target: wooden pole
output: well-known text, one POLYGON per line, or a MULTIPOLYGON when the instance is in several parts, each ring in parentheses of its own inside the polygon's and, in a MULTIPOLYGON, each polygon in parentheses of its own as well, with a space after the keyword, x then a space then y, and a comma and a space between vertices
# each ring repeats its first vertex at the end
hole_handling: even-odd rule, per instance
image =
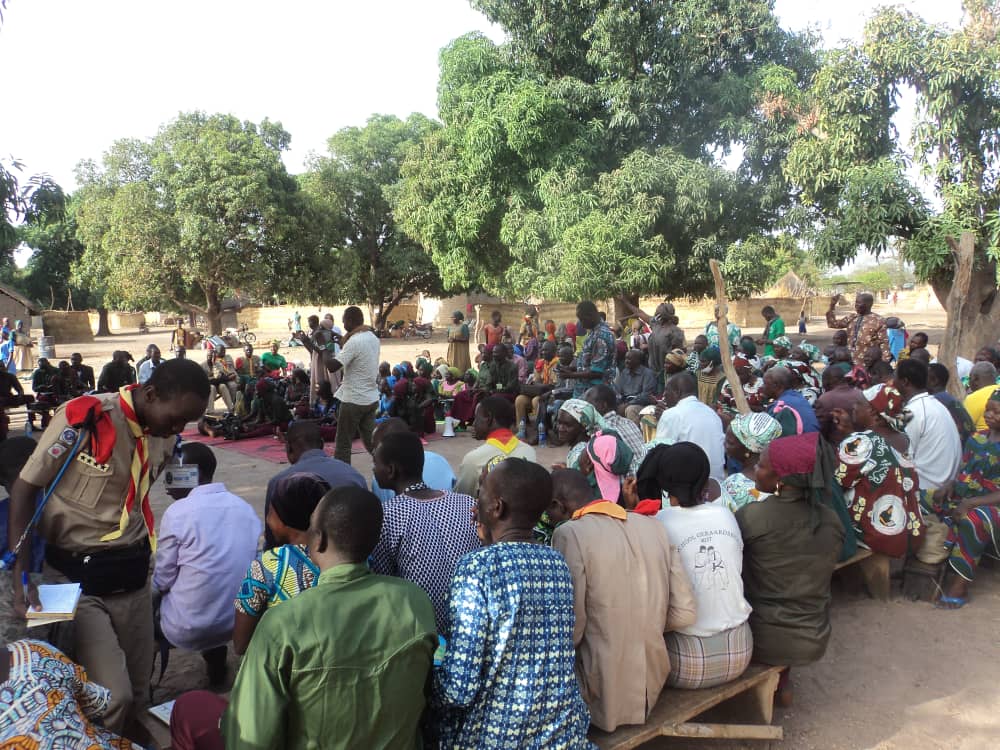
POLYGON ((938 360, 948 368, 949 374, 948 392, 960 401, 965 399, 965 393, 957 372, 957 356, 960 350, 962 325, 969 296, 974 268, 975 236, 972 232, 964 231, 958 241, 951 237, 945 237, 952 252, 955 264, 954 280, 947 299, 947 319, 945 332, 938 354, 938 360))
POLYGON ((728 304, 725 291, 724 281, 717 260, 711 259, 710 264, 715 283, 717 311, 717 325, 719 333, 719 345, 723 368, 731 388, 738 411, 742 414, 749 414, 751 410, 748 403, 732 359, 733 355, 731 351, 728 339, 728 304))

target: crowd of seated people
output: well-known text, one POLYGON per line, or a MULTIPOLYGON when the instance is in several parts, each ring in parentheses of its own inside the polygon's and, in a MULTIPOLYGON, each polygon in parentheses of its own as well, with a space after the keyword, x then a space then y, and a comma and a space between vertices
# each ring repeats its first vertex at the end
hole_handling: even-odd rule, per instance
MULTIPOLYGON (((230 641, 243 660, 228 699, 201 690, 179 697, 170 722, 175 747, 331 746, 524 747, 589 747, 588 731, 644 723, 664 688, 698 690, 736 680, 753 661, 783 668, 775 701, 791 704, 791 671, 823 658, 831 635, 831 576, 857 549, 948 568, 940 608, 965 606, 983 555, 1000 555, 995 530, 1000 522, 1000 388, 991 349, 971 365, 965 399, 948 394, 949 368, 927 360, 926 336, 909 336, 910 349, 889 351, 884 321, 861 294, 851 317, 827 317, 839 340, 824 353, 805 340, 793 345, 774 310, 766 307, 759 339, 731 326, 725 332, 738 382, 727 382, 717 326, 710 323, 688 351, 669 303, 620 326, 628 335, 623 357, 617 335, 591 302, 581 302, 572 325, 526 319, 516 335, 494 314, 472 369, 425 357, 379 368, 379 389, 387 397, 375 435, 371 493, 356 470, 323 454, 320 421, 336 408, 327 382, 301 417, 289 407, 309 398, 306 373, 282 376, 262 361, 245 372, 234 362, 238 394, 253 393, 244 432, 287 427, 290 466, 267 487, 265 550, 256 550, 261 524, 215 479, 210 452, 183 447, 182 459, 199 467, 199 485, 177 494, 152 580, 162 596, 157 634, 163 644, 202 651, 213 683, 225 676, 219 649, 230 641), (422 444, 443 401, 449 418, 477 441, 455 471, 422 444), (222 537, 210 545, 184 542, 215 523, 216 512, 233 516, 222 537), (550 470, 540 465, 535 447, 547 438, 567 452, 550 470), (196 606, 200 617, 177 617, 196 606)), ((214 380, 227 370, 217 351, 205 371, 214 380)))

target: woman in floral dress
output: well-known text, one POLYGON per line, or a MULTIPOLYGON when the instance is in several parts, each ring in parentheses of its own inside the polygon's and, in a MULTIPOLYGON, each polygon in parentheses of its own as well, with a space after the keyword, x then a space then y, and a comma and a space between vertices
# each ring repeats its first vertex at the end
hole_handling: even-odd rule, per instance
POLYGON ((918 480, 915 468, 907 456, 908 440, 904 432, 905 421, 902 394, 892 386, 876 385, 860 393, 850 416, 840 411, 834 418, 842 421, 850 418, 854 430, 841 443, 838 450, 838 465, 835 476, 845 493, 845 497, 857 538, 874 552, 900 558, 923 541, 923 524, 919 507, 918 480))
POLYGON ((101 719, 110 703, 110 694, 107 689, 88 681, 85 671, 54 647, 40 641, 25 639, 7 644, 6 649, 0 652, 0 747, 39 750, 90 750, 94 748, 106 748, 110 750, 140 750, 138 746, 92 723, 101 719))
POLYGON ((984 416, 988 429, 972 435, 966 442, 961 468, 952 487, 943 493, 952 497, 947 509, 954 521, 948 541, 952 545, 949 558, 950 578, 945 593, 937 603, 938 608, 957 609, 967 603, 969 585, 975 578, 979 563, 984 554, 1000 559, 1000 391, 996 391, 988 400, 984 416))

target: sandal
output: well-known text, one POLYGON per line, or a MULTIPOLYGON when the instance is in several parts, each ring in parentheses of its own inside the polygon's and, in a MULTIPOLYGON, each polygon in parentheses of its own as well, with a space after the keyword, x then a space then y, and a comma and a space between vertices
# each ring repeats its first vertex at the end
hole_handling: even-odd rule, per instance
POLYGON ((968 599, 965 597, 957 597, 941 596, 934 604, 935 608, 940 609, 956 610, 961 608, 968 603, 968 599), (943 605, 950 605, 948 606, 941 606, 943 605))

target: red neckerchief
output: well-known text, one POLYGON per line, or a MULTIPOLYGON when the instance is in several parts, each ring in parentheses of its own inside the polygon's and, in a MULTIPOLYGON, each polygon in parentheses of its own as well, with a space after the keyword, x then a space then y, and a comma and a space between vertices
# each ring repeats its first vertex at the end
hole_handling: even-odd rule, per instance
POLYGON ((90 431, 90 454, 98 464, 107 464, 112 454, 116 439, 116 432, 112 421, 109 415, 103 411, 101 400, 93 396, 82 396, 67 402, 65 410, 65 416, 68 424, 72 427, 78 429, 83 428, 90 431))
POLYGON ((645 499, 638 502, 631 512, 647 516, 654 516, 662 510, 662 499, 645 499))

